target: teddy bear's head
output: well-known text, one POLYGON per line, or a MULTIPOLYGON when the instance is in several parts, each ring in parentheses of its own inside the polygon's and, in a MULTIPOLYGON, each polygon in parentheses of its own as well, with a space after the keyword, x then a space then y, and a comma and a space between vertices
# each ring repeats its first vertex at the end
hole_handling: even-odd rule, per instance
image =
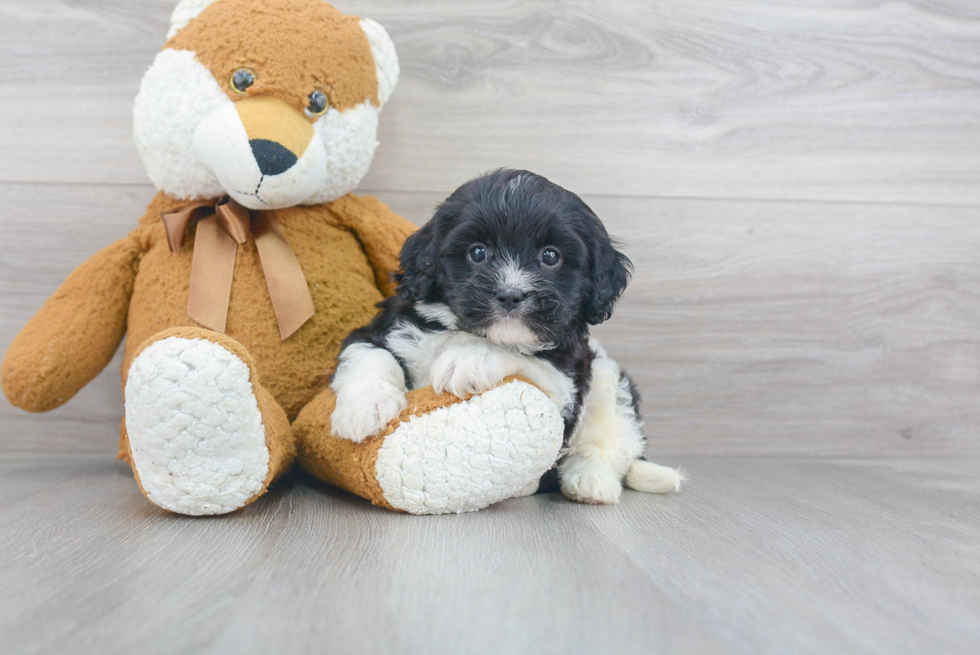
POLYGON ((370 20, 347 16, 323 0, 182 0, 173 12, 168 40, 144 77, 135 102, 134 127, 137 146, 149 176, 159 190, 180 199, 211 198, 227 194, 250 209, 274 209, 296 205, 329 202, 351 191, 366 173, 375 150, 379 113, 398 80, 399 68, 394 46, 382 26, 370 20))

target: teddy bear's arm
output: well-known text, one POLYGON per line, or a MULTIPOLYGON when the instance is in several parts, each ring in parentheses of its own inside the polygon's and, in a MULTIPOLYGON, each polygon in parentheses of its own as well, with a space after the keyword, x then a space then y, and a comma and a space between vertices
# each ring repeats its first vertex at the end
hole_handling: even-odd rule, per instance
POLYGON ((78 267, 63 283, 13 340, 3 360, 0 378, 5 395, 13 405, 32 412, 48 411, 65 403, 110 362, 125 333, 128 309, 140 256, 143 251, 134 233, 97 253, 78 267))
POLYGON ((373 197, 349 194, 331 204, 332 209, 342 226, 354 232, 362 245, 374 272, 377 285, 385 296, 394 295, 395 285, 391 280, 391 274, 399 269, 399 257, 402 246, 407 237, 416 231, 417 227, 391 210, 387 205, 373 197))

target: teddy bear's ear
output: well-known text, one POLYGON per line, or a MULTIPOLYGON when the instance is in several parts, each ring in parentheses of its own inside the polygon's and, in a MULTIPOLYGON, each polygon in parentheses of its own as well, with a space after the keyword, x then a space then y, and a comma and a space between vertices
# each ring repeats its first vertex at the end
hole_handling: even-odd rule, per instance
POLYGON ((360 20, 361 27, 368 39, 376 65, 379 100, 382 106, 387 103, 398 81, 400 72, 398 57, 394 45, 387 32, 380 24, 370 19, 364 18, 360 20))
POLYGON ((168 40, 174 37, 180 29, 184 28, 206 8, 215 0, 181 0, 174 10, 171 16, 171 25, 167 35, 168 40))

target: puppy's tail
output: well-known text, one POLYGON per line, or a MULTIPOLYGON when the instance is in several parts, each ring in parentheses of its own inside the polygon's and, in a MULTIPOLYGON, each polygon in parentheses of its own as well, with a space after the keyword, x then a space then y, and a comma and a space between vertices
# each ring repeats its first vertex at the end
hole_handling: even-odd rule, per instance
POLYGON ((681 483, 685 478, 683 471, 659 465, 643 460, 636 460, 632 464, 626 476, 625 481, 626 486, 635 490, 648 493, 663 493, 676 492, 680 490, 681 483))

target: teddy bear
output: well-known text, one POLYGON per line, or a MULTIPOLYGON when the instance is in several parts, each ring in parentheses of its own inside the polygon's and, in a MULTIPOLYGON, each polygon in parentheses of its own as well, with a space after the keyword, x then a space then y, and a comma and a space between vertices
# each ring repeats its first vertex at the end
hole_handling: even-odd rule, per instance
POLYGON ((186 515, 225 514, 255 501, 297 461, 307 473, 390 509, 420 514, 472 511, 532 489, 558 458, 564 426, 557 407, 537 386, 515 377, 484 393, 461 398, 424 388, 408 394, 408 407, 375 436, 358 443, 333 436, 329 422, 336 402, 329 385, 342 339, 374 316, 376 303, 394 292, 392 280, 402 243, 416 228, 376 199, 351 193, 366 173, 376 150, 379 115, 399 79, 399 63, 392 41, 379 23, 344 14, 323 0, 182 0, 175 8, 166 42, 143 78, 134 106, 134 136, 147 174, 158 190, 135 229, 79 266, 14 339, 2 363, 2 389, 12 404, 32 412, 48 411, 68 401, 107 365, 125 337, 122 377, 124 407, 118 457, 130 464, 141 492, 159 508, 186 515))

